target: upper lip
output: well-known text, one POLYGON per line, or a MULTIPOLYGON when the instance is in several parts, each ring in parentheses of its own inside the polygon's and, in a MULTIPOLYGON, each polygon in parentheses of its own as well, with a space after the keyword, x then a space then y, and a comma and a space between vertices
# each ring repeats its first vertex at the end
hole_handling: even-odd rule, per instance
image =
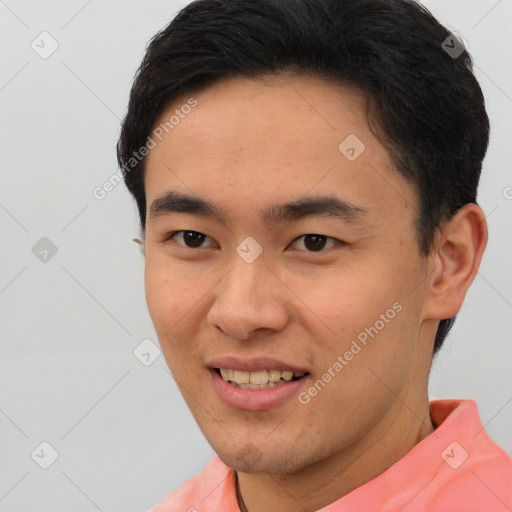
POLYGON ((249 358, 243 359, 231 356, 224 356, 222 357, 217 357, 208 361, 206 365, 211 368, 220 368, 247 371, 251 372, 265 370, 274 370, 291 371, 294 373, 309 373, 306 368, 278 359, 267 357, 249 358))

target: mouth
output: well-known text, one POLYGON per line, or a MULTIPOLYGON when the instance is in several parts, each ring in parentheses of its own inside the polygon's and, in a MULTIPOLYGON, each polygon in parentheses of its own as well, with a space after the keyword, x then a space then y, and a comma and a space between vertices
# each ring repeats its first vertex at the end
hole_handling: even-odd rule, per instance
POLYGON ((222 402, 233 409, 256 412, 273 409, 291 402, 308 383, 311 377, 309 372, 274 369, 264 370, 259 366, 251 371, 216 366, 208 368, 212 381, 213 388, 222 402))
POLYGON ((273 369, 269 370, 249 371, 227 368, 212 368, 224 381, 233 386, 238 388, 255 390, 268 389, 284 385, 299 380, 310 374, 307 372, 293 372, 289 370, 273 369))
POLYGON ((298 397, 301 391, 310 384, 312 376, 308 368, 303 366, 299 363, 262 355, 260 357, 242 358, 229 355, 219 356, 214 359, 207 360, 205 365, 210 375, 213 389, 220 401, 232 409, 248 411, 261 411, 273 409, 283 406, 292 406, 294 397, 298 397))

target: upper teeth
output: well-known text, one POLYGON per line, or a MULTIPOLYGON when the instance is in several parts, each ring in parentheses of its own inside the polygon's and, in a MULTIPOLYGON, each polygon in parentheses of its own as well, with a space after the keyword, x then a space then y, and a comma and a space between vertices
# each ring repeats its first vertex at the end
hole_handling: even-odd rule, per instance
POLYGON ((272 370, 267 370, 252 372, 230 369, 220 368, 221 375, 225 381, 233 381, 239 384, 265 384, 269 382, 278 382, 281 378, 287 381, 291 381, 294 376, 299 378, 305 375, 305 373, 294 373, 290 371, 272 370))

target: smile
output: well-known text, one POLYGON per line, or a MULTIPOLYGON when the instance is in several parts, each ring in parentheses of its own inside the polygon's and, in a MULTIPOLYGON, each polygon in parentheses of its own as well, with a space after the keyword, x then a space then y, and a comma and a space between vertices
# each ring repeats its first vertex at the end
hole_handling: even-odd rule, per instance
POLYGON ((245 389, 264 389, 276 387, 301 378, 305 376, 307 372, 294 372, 287 370, 263 370, 250 372, 248 371, 222 368, 216 368, 215 370, 225 381, 234 386, 245 389))
POLYGON ((299 394, 308 384, 312 376, 307 372, 293 372, 289 370, 259 370, 255 371, 237 370, 232 368, 210 367, 208 369, 211 377, 213 388, 222 402, 234 409, 249 411, 262 411, 278 407, 287 403, 299 394))

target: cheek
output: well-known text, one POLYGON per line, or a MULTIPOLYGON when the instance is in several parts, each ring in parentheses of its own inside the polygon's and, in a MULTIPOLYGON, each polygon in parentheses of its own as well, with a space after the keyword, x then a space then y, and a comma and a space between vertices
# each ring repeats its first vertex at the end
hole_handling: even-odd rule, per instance
POLYGON ((310 285, 301 287, 301 309, 308 319, 313 339, 324 346, 317 356, 323 365, 330 366, 338 356, 350 350, 358 354, 347 356, 359 362, 349 364, 355 367, 373 362, 380 366, 397 358, 403 350, 405 358, 411 347, 405 346, 417 335, 415 322, 418 316, 417 305, 410 293, 410 280, 404 273, 400 273, 393 263, 389 260, 387 268, 383 268, 382 263, 366 264, 332 273, 325 279, 308 280, 310 285), (406 320, 408 316, 412 322, 406 320))
POLYGON ((186 268, 175 261, 171 263, 165 254, 153 253, 146 254, 145 270, 144 275, 146 300, 149 313, 165 359, 170 370, 180 381, 187 382, 192 379, 194 371, 199 371, 199 366, 191 365, 191 361, 200 358, 200 348, 199 343, 201 338, 198 334, 205 313, 205 309, 209 296, 208 291, 214 286, 205 276, 204 272, 191 270, 190 265, 186 268))
POLYGON ((151 256, 146 258, 145 271, 145 293, 148 310, 161 344, 172 344, 174 337, 178 337, 178 330, 183 327, 183 319, 192 312, 197 300, 196 296, 201 285, 197 282, 192 286, 187 274, 156 257, 151 256))
POLYGON ((296 294, 300 300, 297 306, 304 312, 305 318, 311 318, 310 324, 318 327, 317 335, 322 333, 328 338, 346 339, 357 334, 371 323, 372 324, 379 318, 379 314, 384 312, 391 307, 394 301, 390 299, 395 296, 388 283, 379 283, 369 269, 362 268, 358 272, 353 269, 349 271, 332 271, 323 275, 309 276, 301 282, 295 282, 293 288, 301 291, 296 294))
POLYGON ((150 260, 146 258, 145 273, 145 294, 149 312, 157 332, 167 325, 167 329, 173 324, 172 317, 175 310, 175 291, 179 284, 176 280, 172 279, 168 272, 165 272, 163 268, 155 264, 150 260))
POLYGON ((166 272, 157 271, 151 264, 146 264, 145 287, 148 310, 166 363, 174 377, 181 381, 182 377, 179 371, 180 363, 183 359, 188 359, 184 353, 187 348, 182 342, 183 336, 178 330, 183 327, 178 320, 184 316, 183 303, 175 290, 179 288, 180 283, 166 272))

